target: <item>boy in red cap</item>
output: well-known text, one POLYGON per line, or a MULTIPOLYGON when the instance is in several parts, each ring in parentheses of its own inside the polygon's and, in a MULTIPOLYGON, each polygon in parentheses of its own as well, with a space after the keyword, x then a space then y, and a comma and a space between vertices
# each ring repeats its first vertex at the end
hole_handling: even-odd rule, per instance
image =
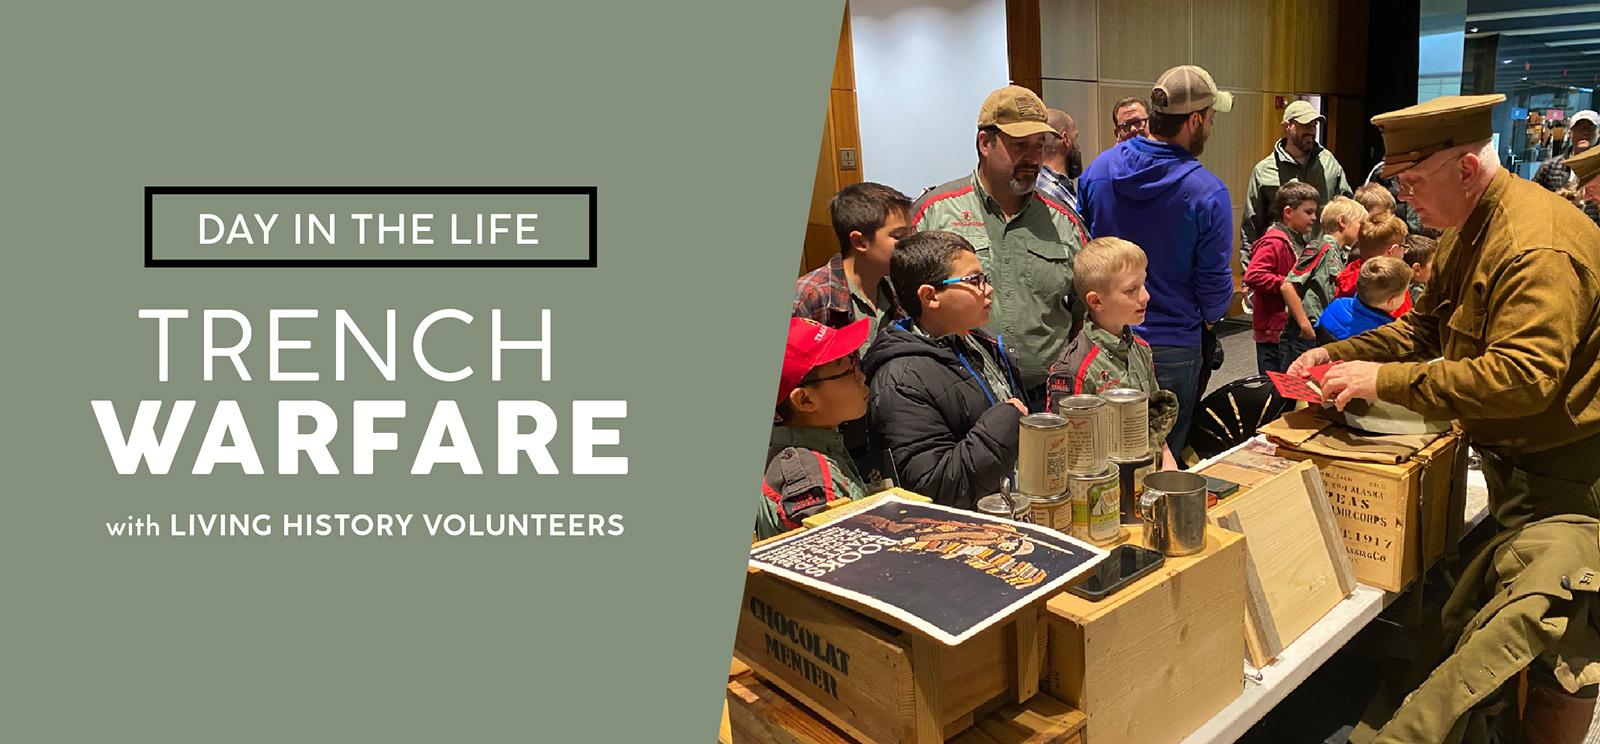
POLYGON ((866 317, 836 330, 806 318, 791 318, 775 414, 756 525, 757 538, 764 539, 801 526, 801 521, 837 498, 857 499, 865 494, 864 482, 856 470, 838 430, 839 424, 861 418, 866 412, 868 390, 859 365, 858 351, 867 339, 872 320, 866 317))

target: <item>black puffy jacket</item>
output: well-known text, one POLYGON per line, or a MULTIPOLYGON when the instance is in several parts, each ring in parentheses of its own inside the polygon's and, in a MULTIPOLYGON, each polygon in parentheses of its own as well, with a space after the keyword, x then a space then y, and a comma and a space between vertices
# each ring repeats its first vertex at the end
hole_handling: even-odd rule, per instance
MULTIPOLYGON (((962 345, 952 345, 951 339, 928 339, 906 330, 906 320, 882 327, 862 362, 870 387, 868 414, 869 436, 873 450, 890 449, 899 485, 941 504, 972 510, 980 497, 999 491, 1003 479, 1013 475, 1016 462, 1021 411, 989 391, 981 376, 979 359, 965 360, 956 352, 972 353, 962 345)), ((970 335, 997 357, 1014 391, 1022 391, 1013 362, 992 338, 976 330, 970 335)))

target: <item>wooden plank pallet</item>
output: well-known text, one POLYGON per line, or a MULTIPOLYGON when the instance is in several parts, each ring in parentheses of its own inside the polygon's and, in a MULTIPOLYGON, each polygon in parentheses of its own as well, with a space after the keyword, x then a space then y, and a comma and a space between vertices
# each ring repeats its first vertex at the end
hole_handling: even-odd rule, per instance
MULTIPOLYGON (((718 737, 719 744, 873 744, 868 740, 855 738, 811 712, 781 690, 768 684, 748 670, 730 676, 723 724, 718 737)), ((1047 695, 1035 695, 1025 703, 1001 706, 949 740, 948 744, 1083 744, 1084 715, 1047 695)))

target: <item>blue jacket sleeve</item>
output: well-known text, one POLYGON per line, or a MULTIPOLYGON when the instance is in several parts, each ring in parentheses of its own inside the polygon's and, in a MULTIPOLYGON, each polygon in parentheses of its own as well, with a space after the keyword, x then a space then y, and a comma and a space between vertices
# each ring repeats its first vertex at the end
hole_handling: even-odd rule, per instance
POLYGON ((1226 187, 1221 187, 1209 198, 1202 201, 1197 207, 1197 242, 1194 258, 1194 283, 1197 302, 1202 314, 1202 320, 1208 323, 1220 320, 1227 312, 1234 290, 1230 260, 1233 249, 1231 203, 1226 187))

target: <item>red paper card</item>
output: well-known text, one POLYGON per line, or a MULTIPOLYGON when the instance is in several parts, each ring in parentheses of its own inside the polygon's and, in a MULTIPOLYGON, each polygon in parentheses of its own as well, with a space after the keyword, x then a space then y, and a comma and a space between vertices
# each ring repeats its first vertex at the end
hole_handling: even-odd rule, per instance
POLYGON ((1306 376, 1298 377, 1272 371, 1266 373, 1281 396, 1288 398, 1319 404, 1323 403, 1322 386, 1327 372, 1334 364, 1330 363, 1310 368, 1306 376))

